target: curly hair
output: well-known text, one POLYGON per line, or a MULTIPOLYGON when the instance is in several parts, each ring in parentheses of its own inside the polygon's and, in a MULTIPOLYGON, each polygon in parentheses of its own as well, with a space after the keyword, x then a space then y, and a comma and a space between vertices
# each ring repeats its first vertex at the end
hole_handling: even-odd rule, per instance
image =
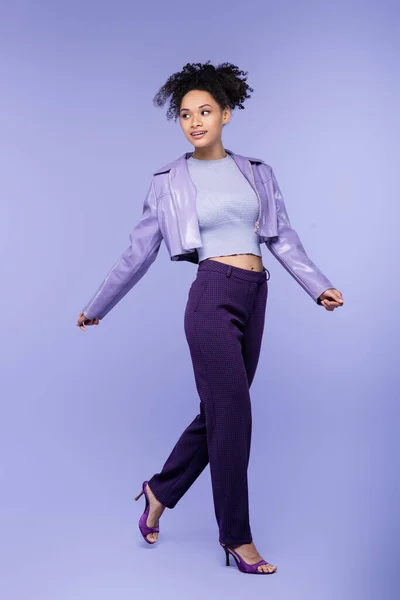
POLYGON ((174 118, 175 122, 179 116, 181 101, 185 94, 194 89, 208 91, 220 106, 222 110, 229 105, 231 109, 237 108, 244 109, 243 103, 246 98, 251 98, 249 91, 255 91, 246 82, 248 72, 241 71, 237 66, 226 62, 214 67, 209 60, 205 63, 187 63, 180 72, 176 72, 168 78, 166 82, 159 90, 153 99, 154 105, 158 107, 164 106, 168 98, 171 97, 166 116, 168 121, 174 118))

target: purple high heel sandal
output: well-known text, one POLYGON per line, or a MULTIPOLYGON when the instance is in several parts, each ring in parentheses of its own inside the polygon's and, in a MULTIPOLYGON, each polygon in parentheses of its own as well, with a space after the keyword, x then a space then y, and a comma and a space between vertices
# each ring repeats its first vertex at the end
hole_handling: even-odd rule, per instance
POLYGON ((219 542, 225 551, 226 557, 226 566, 230 566, 230 561, 229 554, 232 554, 237 564, 238 569, 242 572, 252 574, 272 574, 276 572, 277 568, 273 571, 257 571, 258 566, 266 564, 274 566, 264 560, 262 560, 254 564, 249 564, 246 562, 244 560, 235 550, 226 544, 219 542))
POLYGON ((157 540, 151 542, 146 536, 151 533, 159 532, 159 527, 150 527, 146 524, 149 512, 150 504, 147 493, 145 487, 148 481, 144 481, 142 485, 142 490, 135 498, 136 502, 144 493, 146 503, 144 512, 140 518, 138 525, 142 535, 146 542, 150 544, 154 544, 157 540))

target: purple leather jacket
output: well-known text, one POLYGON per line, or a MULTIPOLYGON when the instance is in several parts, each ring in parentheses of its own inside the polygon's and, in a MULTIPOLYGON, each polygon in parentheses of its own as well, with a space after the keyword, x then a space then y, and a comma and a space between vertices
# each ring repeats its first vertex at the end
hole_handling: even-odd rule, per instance
MULTIPOLYGON (((83 313, 89 320, 97 317, 101 319, 123 298, 144 275, 156 258, 163 238, 172 261, 184 260, 198 264, 197 248, 202 246, 196 209, 196 189, 191 180, 187 165, 187 158, 193 153, 189 152, 154 172, 148 192, 144 201, 142 216, 130 233, 130 245, 114 264, 96 292, 83 309, 83 313)), ((225 148, 256 192, 259 200, 259 215, 254 229, 258 234, 260 239, 283 266, 315 301, 320 305, 319 297, 324 291, 334 286, 308 257, 297 233, 291 226, 282 195, 272 168, 262 160, 239 155, 225 148)))

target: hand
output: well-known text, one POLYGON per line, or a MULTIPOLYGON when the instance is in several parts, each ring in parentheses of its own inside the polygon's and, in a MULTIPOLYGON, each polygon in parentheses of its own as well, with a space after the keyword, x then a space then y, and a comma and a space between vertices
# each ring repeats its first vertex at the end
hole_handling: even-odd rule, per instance
POLYGON ((342 295, 340 291, 334 288, 330 288, 321 294, 318 299, 320 301, 321 305, 325 307, 327 311, 332 311, 336 308, 343 305, 343 299, 342 295))
POLYGON ((78 318, 78 320, 76 324, 80 329, 85 330, 85 325, 98 325, 99 323, 99 319, 98 317, 91 319, 86 318, 83 313, 84 312, 81 312, 78 318))

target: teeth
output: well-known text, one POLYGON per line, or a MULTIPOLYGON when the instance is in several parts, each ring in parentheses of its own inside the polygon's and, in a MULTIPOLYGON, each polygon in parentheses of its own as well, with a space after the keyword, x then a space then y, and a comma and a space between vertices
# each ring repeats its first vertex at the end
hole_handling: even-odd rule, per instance
POLYGON ((205 133, 206 132, 196 132, 198 133, 193 133, 192 136, 201 135, 205 133))

